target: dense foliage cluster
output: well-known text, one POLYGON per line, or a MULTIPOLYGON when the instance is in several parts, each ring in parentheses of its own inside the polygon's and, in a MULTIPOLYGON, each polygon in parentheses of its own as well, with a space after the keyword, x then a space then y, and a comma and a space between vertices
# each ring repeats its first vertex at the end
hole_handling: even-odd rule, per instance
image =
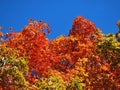
MULTIPOLYGON (((72 28, 69 32, 68 36, 62 35, 54 39, 50 40, 45 35, 50 33, 49 25, 42 21, 38 22, 31 19, 30 20, 28 25, 24 27, 22 31, 18 32, 13 32, 12 28, 10 28, 10 33, 6 34, 2 33, 2 27, 0 27, 0 83, 0 90, 119 90, 120 88, 120 33, 120 29, 116 35, 112 34, 103 34, 101 30, 97 28, 93 23, 88 20, 83 18, 82 16, 79 16, 73 21, 72 28)), ((119 28, 120 28, 120 21, 117 24, 119 28)))

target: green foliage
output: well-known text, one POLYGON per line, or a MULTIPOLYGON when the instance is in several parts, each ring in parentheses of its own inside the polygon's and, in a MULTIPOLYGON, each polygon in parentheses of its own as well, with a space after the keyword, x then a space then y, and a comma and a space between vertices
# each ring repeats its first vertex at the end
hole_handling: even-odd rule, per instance
MULTIPOLYGON (((101 30, 95 27, 95 24, 86 19, 85 20, 82 16, 78 16, 73 22, 72 27, 67 37, 63 35, 55 39, 51 40, 47 40, 45 29, 50 34, 49 25, 43 22, 44 21, 37 22, 30 19, 29 25, 25 26, 23 30, 17 33, 13 32, 11 27, 10 29, 12 31, 8 34, 0 33, 0 90, 119 90, 120 88, 120 47, 119 36, 120 38, 119 31, 116 35, 112 34, 103 34, 101 30), (6 40, 3 40, 3 37, 6 37, 6 40)), ((120 26, 120 22, 118 22, 117 25, 120 26)))
POLYGON ((66 90, 66 87, 65 87, 63 79, 59 77, 51 76, 48 78, 42 78, 37 82, 36 83, 37 88, 38 86, 38 90, 66 90))
POLYGON ((67 87, 69 90, 74 90, 72 89, 79 90, 83 90, 83 88, 85 85, 86 84, 81 82, 83 81, 82 78, 80 78, 77 76, 74 77, 72 77, 70 82, 69 83, 67 87))
POLYGON ((25 75, 23 74, 28 72, 28 67, 27 62, 24 58, 20 57, 17 56, 17 51, 13 49, 6 47, 6 45, 2 45, 1 47, 0 45, 0 62, 1 66, 0 67, 0 85, 2 85, 4 87, 11 86, 9 85, 14 85, 14 86, 19 88, 24 87, 28 86, 27 85, 27 82, 24 76, 25 75))
POLYGON ((110 64, 114 65, 115 66, 119 66, 120 62, 120 55, 119 57, 120 53, 120 42, 117 41, 115 35, 113 34, 106 34, 103 39, 103 40, 98 43, 98 50, 100 53, 100 54, 104 56, 103 58, 108 60, 110 64))

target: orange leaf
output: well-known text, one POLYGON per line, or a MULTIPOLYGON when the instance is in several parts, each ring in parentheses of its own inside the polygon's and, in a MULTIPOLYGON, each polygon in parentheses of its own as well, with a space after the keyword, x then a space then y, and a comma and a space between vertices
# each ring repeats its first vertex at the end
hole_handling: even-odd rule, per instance
POLYGON ((109 71, 109 67, 106 65, 104 65, 100 68, 105 71, 109 71))

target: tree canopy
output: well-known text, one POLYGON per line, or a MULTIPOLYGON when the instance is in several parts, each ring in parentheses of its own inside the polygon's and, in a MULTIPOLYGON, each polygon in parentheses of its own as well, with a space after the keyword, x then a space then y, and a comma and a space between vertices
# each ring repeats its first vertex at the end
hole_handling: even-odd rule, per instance
MULTIPOLYGON (((120 31, 116 32, 116 34, 103 34, 101 30, 96 27, 94 23, 86 19, 81 16, 77 16, 73 21, 71 30, 69 30, 68 36, 62 35, 54 39, 50 40, 45 35, 51 33, 51 31, 48 24, 43 21, 38 22, 30 18, 29 24, 22 29, 22 30, 18 32, 14 32, 11 27, 9 33, 2 33, 2 27, 0 27, 0 83, 0 90, 37 90, 116 90, 120 89, 120 40, 119 35, 120 31)), ((120 29, 120 24, 118 20, 117 24, 120 29)))

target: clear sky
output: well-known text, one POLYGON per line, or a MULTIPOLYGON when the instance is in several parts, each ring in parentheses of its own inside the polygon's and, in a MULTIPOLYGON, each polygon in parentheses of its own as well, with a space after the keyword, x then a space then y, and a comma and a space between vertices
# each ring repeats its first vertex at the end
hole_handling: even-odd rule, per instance
POLYGON ((55 38, 60 35, 63 34, 67 36, 68 35, 68 31, 71 29, 72 25, 72 20, 74 20, 76 16, 82 15, 84 17, 96 24, 96 27, 100 28, 105 34, 110 33, 116 33, 118 30, 116 24, 117 21, 120 20, 120 0, 0 0, 0 26, 3 26, 3 30, 4 32, 8 32, 8 28, 12 26, 16 32, 17 32, 23 29, 24 26, 28 24, 29 18, 33 18, 33 19, 38 21, 42 20, 50 25, 50 29, 52 30, 51 34, 46 36, 50 39, 55 38))

